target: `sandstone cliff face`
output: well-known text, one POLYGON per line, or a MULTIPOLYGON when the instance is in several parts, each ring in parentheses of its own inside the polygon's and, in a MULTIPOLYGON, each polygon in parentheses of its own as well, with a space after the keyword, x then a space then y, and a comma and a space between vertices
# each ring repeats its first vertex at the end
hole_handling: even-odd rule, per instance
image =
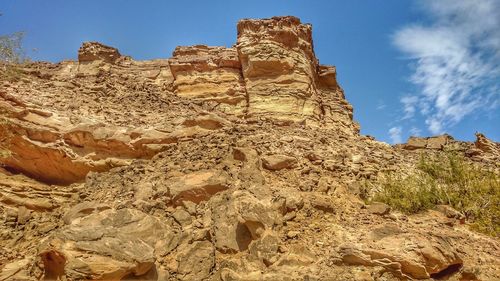
POLYGON ((236 46, 232 48, 199 46, 185 47, 178 47, 169 61, 170 69, 174 77, 173 88, 177 95, 197 100, 213 100, 221 110, 247 119, 258 118, 270 119, 281 123, 306 122, 317 126, 328 121, 342 122, 353 132, 357 128, 352 122, 352 107, 345 101, 341 88, 337 85, 335 68, 330 66, 320 66, 314 54, 312 38, 312 29, 310 25, 300 23, 299 19, 292 17, 281 17, 264 20, 243 20, 238 23, 238 38, 236 46))
POLYGON ((303 25, 295 17, 266 20, 258 22, 250 20, 240 21, 238 25, 238 42, 237 47, 242 65, 242 73, 244 77, 249 98, 249 115, 261 115, 279 118, 286 118, 294 120, 310 117, 319 119, 321 113, 316 99, 315 84, 316 67, 317 62, 312 49, 312 29, 310 25, 303 25))
POLYGON ((192 47, 179 47, 174 51, 173 58, 169 60, 170 68, 174 76, 174 92, 179 96, 201 101, 206 100, 215 102, 222 111, 230 112, 239 115, 243 115, 246 104, 247 95, 244 82, 241 75, 241 65, 236 50, 233 48, 198 46, 192 47))
POLYGON ((320 66, 313 50, 312 33, 311 25, 301 23, 296 17, 284 17, 258 21, 252 20, 241 20, 238 25, 238 39, 237 48, 242 66, 242 72, 245 82, 248 95, 248 113, 252 116, 263 116, 280 120, 297 122, 308 120, 314 124, 331 116, 337 122, 344 122, 349 126, 352 121, 352 108, 345 100, 341 89, 337 83, 335 68, 330 66, 320 66))
POLYGON ((436 210, 410 217, 393 211, 382 204, 366 206, 358 196, 362 180, 375 180, 388 171, 411 171, 422 152, 439 155, 445 150, 454 150, 486 168, 498 170, 499 145, 478 134, 476 144, 457 141, 448 136, 411 139, 407 144, 393 147, 359 134, 352 110, 337 82, 335 67, 320 65, 313 51, 312 27, 293 17, 277 17, 269 19, 239 21, 237 28, 237 43, 232 48, 200 46, 176 47, 171 58, 137 62, 115 49, 96 42, 84 43, 78 53, 78 60, 54 64, 38 62, 23 67, 18 80, 10 81, 0 77, 0 280, 399 280, 448 278, 452 280, 495 280, 500 278, 499 240, 472 232, 458 219, 451 219, 436 210))
MULTIPOLYGON (((357 135, 357 126, 352 120, 352 108, 345 99, 336 81, 334 68, 319 65, 312 48, 312 28, 292 16, 265 20, 243 20, 238 25, 238 42, 235 48, 196 46, 176 48, 171 59, 146 62, 137 62, 121 55, 117 49, 94 42, 84 43, 78 53, 79 62, 64 62, 51 68, 27 70, 40 77, 56 80, 48 84, 62 89, 65 97, 70 99, 88 89, 77 89, 78 85, 92 81, 95 86, 89 85, 88 93, 100 93, 93 108, 84 109, 90 105, 85 99, 74 105, 65 105, 76 109, 85 116, 100 106, 99 102, 113 97, 126 95, 127 91, 140 89, 146 94, 167 90, 194 104, 203 104, 219 111, 252 122, 267 120, 280 124, 302 123, 312 126, 334 126, 347 135, 357 135), (127 83, 125 89, 120 87, 125 79, 127 83)), ((20 101, 6 93, 0 93, 3 100, 0 104, 10 119, 2 124, 12 135, 5 147, 17 155, 4 161, 9 167, 50 183, 69 183, 81 181, 89 171, 106 171, 113 167, 125 165, 133 158, 150 158, 167 144, 177 142, 180 138, 197 134, 197 128, 212 129, 222 126, 219 120, 189 121, 183 126, 167 129, 115 126, 115 120, 82 119, 71 123, 71 117, 54 112, 45 111, 35 105, 20 101)), ((142 104, 132 110, 139 111, 137 115, 151 115, 155 111, 142 110, 142 104)), ((118 114, 121 98, 117 102, 114 114, 118 114)), ((40 97, 41 101, 52 97, 40 97)))

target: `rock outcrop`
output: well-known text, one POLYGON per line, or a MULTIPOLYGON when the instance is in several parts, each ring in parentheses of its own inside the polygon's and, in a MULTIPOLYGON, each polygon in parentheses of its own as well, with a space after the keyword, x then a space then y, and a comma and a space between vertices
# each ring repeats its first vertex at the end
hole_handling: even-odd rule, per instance
POLYGON ((468 155, 478 160, 489 161, 493 163, 500 163, 500 145, 494 142, 489 139, 484 135, 480 133, 476 133, 476 140, 474 143, 474 147, 470 148, 466 153, 468 155))
POLYGON ((95 61, 97 60, 101 60, 108 63, 114 63, 122 56, 117 49, 102 44, 98 42, 85 42, 82 46, 78 52, 78 61, 82 63, 95 61))
POLYGON ((452 143, 455 140, 450 136, 445 134, 445 135, 436 136, 430 137, 410 137, 405 145, 403 143, 403 148, 408 150, 425 149, 429 149, 442 150, 446 146, 452 143))
POLYGON ((238 22, 236 44, 232 47, 187 46, 175 48, 171 58, 141 61, 122 55, 117 49, 95 42, 84 43, 78 53, 78 60, 55 63, 36 62, 20 66, 19 77, 11 80, 0 71, 0 280, 387 280, 499 280, 500 261, 498 237, 490 237, 471 231, 464 216, 448 206, 410 216, 400 213, 381 203, 366 204, 360 199, 367 184, 382 179, 390 172, 406 174, 414 169, 423 153, 442 158, 448 150, 460 154, 480 168, 499 173, 499 145, 478 133, 476 143, 460 142, 447 135, 427 138, 411 138, 407 144, 392 146, 359 134, 359 127, 353 120, 353 111, 337 81, 335 67, 320 64, 314 53, 311 26, 294 17, 276 17, 268 19, 245 19, 238 22))

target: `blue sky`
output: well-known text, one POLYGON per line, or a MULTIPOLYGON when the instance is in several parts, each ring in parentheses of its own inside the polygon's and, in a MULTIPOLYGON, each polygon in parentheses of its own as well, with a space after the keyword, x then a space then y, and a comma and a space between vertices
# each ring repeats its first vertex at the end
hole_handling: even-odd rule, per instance
POLYGON ((20 31, 26 31, 24 46, 32 59, 55 62, 67 59, 76 59, 78 49, 83 41, 99 41, 119 49, 121 53, 137 59, 168 58, 176 46, 199 44, 230 46, 236 42, 236 22, 242 18, 261 18, 282 15, 294 15, 313 25, 313 35, 316 54, 322 64, 331 64, 337 67, 339 81, 355 110, 354 117, 361 125, 362 133, 390 143, 405 141, 410 134, 426 136, 447 132, 458 139, 473 140, 477 130, 498 142, 500 138, 500 0, 421 0, 409 1, 393 0, 375 1, 367 0, 337 1, 333 0, 317 1, 282 0, 250 1, 164 1, 98 0, 72 1, 0 0, 0 35, 20 31))

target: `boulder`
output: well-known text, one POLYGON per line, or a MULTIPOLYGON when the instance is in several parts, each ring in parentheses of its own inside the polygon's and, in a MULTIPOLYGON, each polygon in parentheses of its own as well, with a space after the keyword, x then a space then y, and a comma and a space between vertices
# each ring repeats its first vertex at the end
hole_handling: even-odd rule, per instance
POLYGON ((312 207, 318 210, 322 211, 326 213, 334 213, 335 211, 335 207, 333 203, 332 198, 329 196, 324 195, 320 194, 312 194, 309 196, 307 196, 307 198, 312 207))
POLYGON ((119 280, 126 276, 140 276, 145 274, 154 267, 155 257, 167 254, 177 246, 178 236, 177 232, 159 219, 133 209, 109 209, 78 218, 69 225, 62 228, 46 238, 42 242, 40 248, 40 255, 42 259, 46 278, 60 278, 64 276, 73 280, 92 279, 119 280))
POLYGON ((459 270, 463 263, 458 253, 450 244, 446 238, 430 238, 420 235, 395 233, 395 235, 388 235, 374 242, 361 245, 345 244, 340 246, 338 250, 341 254, 343 262, 350 265, 381 266, 403 278, 407 278, 424 279, 447 274, 451 274, 459 270))
MULTIPOLYGON (((187 226, 192 223, 192 219, 190 214, 186 211, 179 207, 178 207, 174 213, 173 212, 172 216, 175 220, 177 222, 182 226, 184 227, 187 226)), ((191 201, 186 201, 189 202, 191 201)))
POLYGON ((167 183, 172 200, 173 205, 178 206, 182 205, 182 202, 189 201, 196 203, 207 200, 216 193, 226 190, 230 187, 230 182, 228 174, 226 172, 217 170, 203 170, 176 177, 170 178, 167 183))
POLYGON ((218 250, 224 252, 237 252, 247 250, 251 242, 260 238, 266 230, 271 230, 277 219, 278 215, 270 202, 263 202, 247 192, 241 191, 236 191, 229 195, 215 198, 209 201, 212 215, 211 217, 213 229, 215 245, 218 250))
POLYGON ((385 215, 389 213, 391 209, 387 204, 378 202, 375 202, 367 206, 367 208, 368 212, 378 215, 385 215))
POLYGON ((297 163, 297 159, 293 157, 285 155, 270 155, 262 158, 262 163, 264 168, 275 171, 285 169, 289 169, 294 167, 297 163))
POLYGON ((256 149, 241 147, 234 147, 233 150, 233 158, 236 160, 244 162, 253 162, 255 165, 258 161, 258 155, 257 151, 254 150, 256 149))
POLYGON ((177 278, 180 280, 203 280, 209 277, 215 262, 215 247, 208 241, 196 241, 191 244, 184 246, 178 251, 177 258, 178 265, 177 272, 177 278))
POLYGON ((266 266, 270 266, 278 260, 279 256, 278 250, 280 242, 279 238, 274 235, 270 234, 264 234, 260 239, 252 241, 249 247, 249 251, 250 255, 264 263, 266 266))

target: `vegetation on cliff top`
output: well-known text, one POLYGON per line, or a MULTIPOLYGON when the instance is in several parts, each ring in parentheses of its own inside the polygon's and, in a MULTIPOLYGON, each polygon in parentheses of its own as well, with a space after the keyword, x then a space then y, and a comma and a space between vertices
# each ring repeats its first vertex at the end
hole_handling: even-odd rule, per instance
POLYGON ((28 61, 28 59, 24 51, 22 44, 24 37, 24 32, 15 32, 15 33, 3 35, 0 35, 0 74, 7 78, 9 80, 17 80, 20 76, 21 73, 19 69, 19 65, 28 61))

